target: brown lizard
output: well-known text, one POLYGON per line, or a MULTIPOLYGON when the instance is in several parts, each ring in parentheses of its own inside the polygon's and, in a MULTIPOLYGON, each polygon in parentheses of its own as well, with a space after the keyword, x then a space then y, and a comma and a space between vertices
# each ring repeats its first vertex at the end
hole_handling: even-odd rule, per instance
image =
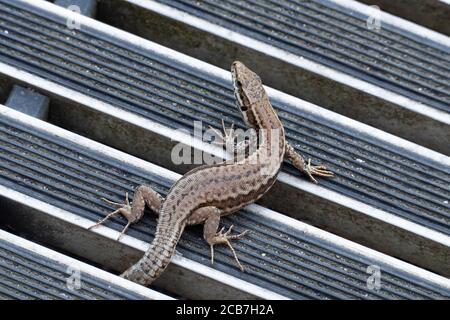
POLYGON ((218 232, 220 217, 234 212, 247 205, 256 201, 269 190, 276 180, 285 155, 296 168, 307 174, 312 181, 316 182, 312 175, 327 176, 334 175, 323 166, 311 166, 310 161, 306 162, 286 141, 283 126, 270 103, 259 76, 246 67, 243 63, 236 61, 231 66, 232 76, 237 105, 247 125, 259 134, 256 150, 239 161, 226 161, 220 164, 200 166, 188 172, 173 185, 165 199, 149 187, 140 185, 136 190, 131 205, 126 194, 126 204, 117 203, 102 199, 118 208, 92 227, 97 226, 113 216, 121 214, 129 221, 121 234, 125 233, 131 223, 136 223, 143 216, 145 204, 159 216, 155 237, 142 258, 121 275, 125 278, 147 286, 162 273, 169 263, 185 226, 204 223, 203 235, 211 250, 211 262, 214 258, 214 244, 226 244, 232 252, 239 267, 243 269, 230 242, 244 236, 248 230, 236 235, 231 235, 232 225, 225 233, 223 228, 218 232))

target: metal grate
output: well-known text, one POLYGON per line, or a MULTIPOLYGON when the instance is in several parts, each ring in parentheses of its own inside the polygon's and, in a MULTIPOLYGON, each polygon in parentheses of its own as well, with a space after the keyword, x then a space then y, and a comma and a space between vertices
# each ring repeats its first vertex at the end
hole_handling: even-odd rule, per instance
MULTIPOLYGON (((223 226, 236 225, 235 232, 247 229, 251 231, 248 237, 233 244, 247 272, 240 272, 227 248, 217 247, 216 262, 213 267, 236 277, 291 298, 300 299, 440 299, 449 297, 450 293, 434 284, 423 281, 403 271, 382 265, 382 288, 377 291, 367 289, 367 266, 379 265, 383 262, 352 253, 343 248, 307 234, 291 227, 261 216, 256 217, 250 211, 244 210, 239 213, 223 219, 223 226)), ((126 191, 131 193, 137 185, 147 184, 165 196, 172 182, 164 178, 93 150, 87 150, 75 143, 40 129, 33 128, 12 118, 0 118, 0 184, 86 218, 96 221, 112 209, 100 201, 100 196, 121 202, 126 191)), ((209 265, 209 250, 202 237, 202 226, 186 229, 178 248, 185 257, 209 265)), ((147 242, 151 241, 155 230, 155 219, 148 211, 142 222, 132 226, 128 234, 147 242)), ((125 222, 122 218, 115 218, 106 225, 120 231, 125 222)))
POLYGON ((85 273, 80 271, 80 289, 70 289, 67 285, 67 280, 71 275, 68 270, 69 266, 55 261, 43 256, 13 244, 3 239, 0 239, 0 298, 5 299, 17 299, 26 300, 30 299, 49 300, 93 300, 144 299, 148 298, 114 284, 85 273))
MULTIPOLYGON (((62 27, 61 23, 24 9, 17 8, 20 4, 0 1, 0 60, 23 69, 172 128, 184 128, 192 132, 194 120, 202 121, 204 125, 220 126, 220 119, 236 123, 238 127, 243 127, 242 121, 234 107, 234 98, 230 83, 201 72, 177 61, 172 61, 153 52, 140 51, 89 28, 74 32, 62 27)), ((343 126, 284 106, 280 102, 272 101, 285 125, 287 138, 299 152, 319 162, 327 164, 336 175, 334 179, 322 180, 320 185, 447 235, 450 235, 450 168, 430 161, 416 154, 406 152, 359 132, 354 132, 343 126)), ((295 176, 300 174, 286 163, 285 170, 295 176)))
POLYGON ((345 12, 332 7, 329 1, 323 0, 310 1, 250 0, 228 0, 222 1, 206 0, 202 1, 188 0, 156 0, 159 2, 181 10, 206 20, 295 54, 315 61, 416 100, 450 113, 450 49, 438 49, 411 39, 392 26, 382 25, 380 30, 375 32, 367 28, 366 19, 351 12, 345 12))

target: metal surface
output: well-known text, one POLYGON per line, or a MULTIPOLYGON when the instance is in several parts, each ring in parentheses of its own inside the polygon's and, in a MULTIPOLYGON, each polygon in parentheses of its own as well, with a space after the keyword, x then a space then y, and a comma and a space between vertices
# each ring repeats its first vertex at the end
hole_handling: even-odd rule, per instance
POLYGON ((435 48, 426 44, 414 42, 403 34, 402 30, 382 26, 377 34, 366 27, 366 20, 349 12, 341 12, 340 8, 332 7, 329 1, 252 1, 228 0, 219 2, 211 0, 198 1, 190 0, 158 0, 158 2, 166 4, 230 29, 250 36, 297 55, 305 57, 393 91, 409 96, 428 105, 450 112, 449 74, 450 70, 450 48, 435 48), (328 17, 328 22, 323 17, 328 17))
MULTIPOLYGON (((95 22, 83 20, 83 28, 79 31, 69 31, 53 20, 64 21, 63 17, 36 9, 38 15, 3 4, 0 9, 6 13, 1 17, 8 26, 8 34, 2 38, 5 47, 0 48, 3 61, 117 107, 118 109, 93 101, 87 107, 99 110, 122 120, 118 120, 96 112, 86 113, 81 106, 73 107, 57 101, 52 107, 51 121, 160 164, 183 173, 187 166, 175 166, 170 160, 170 149, 174 142, 166 143, 170 136, 161 137, 154 133, 162 128, 157 124, 173 129, 183 128, 191 132, 193 120, 202 120, 204 127, 209 124, 218 127, 221 118, 236 122, 239 128, 243 125, 235 109, 229 74, 168 50, 95 22), (149 130, 131 130, 129 121, 138 122, 149 130), (134 143, 130 143, 134 137, 141 137, 134 143), (44 18, 40 14, 53 17, 44 18)), ((288 139, 301 153, 328 165, 336 174, 336 178, 320 181, 321 186, 315 189, 308 184, 301 182, 305 178, 282 180, 292 188, 274 192, 272 197, 266 197, 266 204, 330 230, 444 274, 448 273, 450 208, 448 186, 450 179, 449 159, 445 157, 325 111, 273 90, 268 90, 285 126, 288 139), (339 194, 346 198, 336 205, 339 194)), ((22 76, 19 72, 10 72, 2 83, 7 87, 10 78, 22 76)), ((296 178, 299 174, 287 164, 285 171, 296 178)), ((56 95, 62 95, 64 90, 58 87, 56 95)), ((2 67, 0 72, 6 73, 7 68, 2 67)), ((86 99, 82 96, 75 98, 81 101, 86 99)), ((69 93, 68 99, 76 95, 69 93)))
POLYGON ((170 299, 170 297, 140 286, 70 258, 8 233, 0 229, 0 299, 41 300, 117 300, 170 299), (75 279, 81 281, 76 283, 75 279))
POLYGON ((49 99, 45 96, 33 91, 23 87, 15 85, 9 95, 7 101, 5 105, 16 110, 38 118, 42 120, 47 120, 48 115, 49 103, 49 99))
MULTIPOLYGON (((290 298, 301 299, 442 299, 450 296, 450 282, 446 279, 291 219, 259 206, 253 205, 235 215, 222 219, 222 226, 235 225, 235 232, 250 229, 248 237, 233 244, 246 270, 243 274, 236 266, 231 253, 224 247, 217 247, 216 260, 213 268, 260 287, 290 298), (370 290, 367 285, 367 266, 379 266, 382 271, 382 287, 378 290, 370 290)), ((22 205, 31 207, 34 202, 45 203, 50 215, 56 216, 62 210, 76 214, 77 218, 72 218, 78 225, 59 233, 57 237, 64 238, 64 233, 73 234, 72 230, 82 230, 92 236, 93 231, 87 231, 85 219, 96 221, 112 209, 99 200, 101 196, 120 202, 126 191, 132 194, 133 188, 140 184, 147 184, 164 195, 178 175, 53 126, 0 106, 0 137, 1 141, 0 180, 4 201, 9 202, 13 200, 11 195, 18 192, 24 195, 22 205), (37 200, 25 201, 26 195, 37 200), (50 206, 55 206, 57 210, 51 210, 50 206)), ((179 259, 189 259, 206 266, 210 265, 209 250, 202 237, 202 227, 186 228, 178 248, 184 257, 173 260, 175 264, 180 265, 179 259)), ((149 242, 153 237, 156 219, 148 212, 142 221, 132 227, 123 243, 131 243, 137 239, 149 242)), ((55 228, 55 223, 47 225, 32 214, 24 214, 22 224, 26 228, 36 229, 33 224, 39 223, 44 230, 55 228)), ((20 228, 20 213, 15 217, 0 216, 1 221, 20 228)), ((120 232, 124 222, 123 218, 116 218, 105 225, 120 232)), ((107 261, 109 267, 130 263, 129 254, 121 254, 121 261, 107 261)), ((222 287, 233 285, 233 281, 224 279, 214 290, 221 294, 222 287)), ((117 242, 108 251, 114 252, 121 244, 117 242)), ((178 275, 186 282, 187 272, 182 272, 178 275)), ((95 231, 101 234, 108 228, 103 227, 95 231)), ((96 245, 95 241, 89 244, 83 239, 84 246, 96 245)), ((108 252, 99 252, 97 256, 108 255, 108 252)), ((118 232, 108 236, 115 239, 118 232)))
POLYGON ((304 2, 264 1, 169 1, 117 0, 100 2, 98 19, 179 51, 227 69, 234 59, 240 59, 257 71, 266 84, 344 115, 444 153, 450 154, 450 146, 442 141, 450 140, 450 115, 448 111, 448 72, 449 42, 448 38, 439 42, 427 34, 424 36, 409 25, 400 27, 390 25, 399 21, 383 21, 381 31, 370 31, 366 25, 367 15, 352 8, 353 1, 308 1, 304 2), (351 3, 343 9, 333 2, 351 3))

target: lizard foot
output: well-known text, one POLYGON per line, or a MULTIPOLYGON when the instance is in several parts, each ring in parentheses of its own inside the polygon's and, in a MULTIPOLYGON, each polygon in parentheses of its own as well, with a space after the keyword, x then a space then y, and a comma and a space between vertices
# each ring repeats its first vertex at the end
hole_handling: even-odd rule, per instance
POLYGON ((240 239, 244 236, 249 232, 249 230, 245 230, 245 231, 239 234, 235 235, 230 235, 231 231, 232 231, 233 225, 231 225, 229 229, 224 233, 224 227, 215 235, 209 243, 210 244, 211 254, 211 262, 213 265, 214 261, 214 245, 219 244, 225 244, 229 247, 233 254, 234 258, 238 265, 242 272, 243 270, 244 272, 244 268, 240 263, 235 251, 230 242, 230 240, 235 240, 240 239))
POLYGON ((226 128, 224 120, 223 119, 221 120, 222 124, 222 129, 223 133, 209 125, 209 129, 213 130, 218 137, 219 137, 221 141, 216 140, 211 143, 221 146, 225 145, 226 146, 231 143, 235 144, 234 143, 235 136, 234 133, 234 123, 232 123, 229 129, 226 128))
POLYGON ((102 224, 108 220, 109 219, 119 214, 122 214, 126 219, 127 217, 128 222, 127 224, 122 231, 117 240, 118 240, 118 242, 128 229, 132 221, 129 217, 131 216, 131 206, 128 197, 128 192, 126 192, 125 197, 125 203, 121 203, 113 202, 104 198, 101 198, 101 200, 115 207, 117 209, 116 210, 110 213, 104 218, 100 220, 96 223, 87 229, 89 230, 98 226, 102 224))
POLYGON ((239 137, 234 129, 234 124, 233 122, 228 130, 225 125, 223 118, 222 121, 222 129, 223 133, 209 125, 209 129, 213 130, 220 139, 220 141, 214 140, 212 143, 219 146, 225 146, 226 150, 231 154, 234 155, 234 159, 237 161, 240 161, 246 157, 248 150, 253 146, 255 150, 257 146, 257 137, 256 135, 249 138, 249 140, 245 139, 239 141, 239 137))
POLYGON ((330 177, 335 176, 333 172, 327 170, 325 166, 319 165, 321 166, 312 166, 311 164, 311 160, 309 157, 308 162, 308 163, 305 168, 305 172, 312 181, 317 184, 317 180, 312 176, 314 175, 326 177, 330 177))

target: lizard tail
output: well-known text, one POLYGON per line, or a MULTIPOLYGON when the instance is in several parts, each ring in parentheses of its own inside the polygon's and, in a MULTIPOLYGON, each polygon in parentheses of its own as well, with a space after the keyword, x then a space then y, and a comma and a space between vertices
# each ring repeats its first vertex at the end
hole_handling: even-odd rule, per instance
POLYGON ((175 248, 181 234, 180 232, 170 233, 173 236, 163 236, 158 231, 149 248, 144 255, 139 261, 124 272, 120 276, 131 281, 138 283, 145 286, 149 285, 160 276, 170 262, 175 252, 175 248))

